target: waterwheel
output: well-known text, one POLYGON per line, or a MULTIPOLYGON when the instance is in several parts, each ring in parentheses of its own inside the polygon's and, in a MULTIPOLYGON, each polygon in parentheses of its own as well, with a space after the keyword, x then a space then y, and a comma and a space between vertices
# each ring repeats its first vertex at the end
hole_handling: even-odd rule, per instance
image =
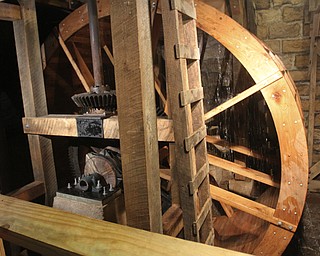
MULTIPOLYGON (((307 149, 303 117, 301 110, 299 97, 293 81, 278 57, 259 40, 232 19, 203 1, 197 1, 197 27, 219 42, 238 59, 250 75, 255 84, 247 87, 242 91, 210 110, 205 115, 208 131, 217 124, 214 120, 219 120, 224 113, 239 108, 243 110, 247 108, 247 102, 257 99, 263 103, 263 111, 269 112, 265 116, 268 120, 268 129, 274 129, 275 147, 266 146, 275 151, 261 154, 250 147, 250 135, 246 132, 247 137, 241 145, 241 140, 224 138, 218 133, 208 133, 207 139, 209 151, 208 159, 213 168, 219 168, 253 181, 258 185, 259 191, 252 198, 231 191, 228 187, 220 187, 215 177, 212 177, 210 191, 212 198, 222 206, 223 211, 214 215, 215 245, 231 249, 259 255, 278 255, 282 254, 296 231, 303 209, 307 190, 308 172, 307 149), (271 162, 272 168, 261 168, 271 162), (236 160, 237 156, 242 160, 241 164, 236 160)), ((90 59, 81 52, 89 48, 87 7, 83 5, 71 13, 60 23, 58 31, 60 43, 65 52, 71 56, 68 47, 76 57, 80 68, 73 74, 73 79, 76 73, 82 82, 72 88, 63 86, 66 95, 83 91, 82 85, 89 85, 93 82, 88 68, 90 59)), ((111 66, 112 60, 110 37, 110 10, 109 1, 98 1, 98 10, 100 22, 104 28, 103 37, 105 41, 103 47, 106 52, 104 62, 111 66)), ((160 96, 161 106, 166 100, 161 89, 157 88, 160 96)), ((47 76, 52 75, 52 68, 47 57, 47 76)), ((114 82, 111 74, 109 84, 114 82)), ((237 126, 232 132, 237 135, 237 126)), ((271 143, 267 140, 262 141, 266 144, 271 143)), ((238 119, 237 123, 246 122, 238 119)))

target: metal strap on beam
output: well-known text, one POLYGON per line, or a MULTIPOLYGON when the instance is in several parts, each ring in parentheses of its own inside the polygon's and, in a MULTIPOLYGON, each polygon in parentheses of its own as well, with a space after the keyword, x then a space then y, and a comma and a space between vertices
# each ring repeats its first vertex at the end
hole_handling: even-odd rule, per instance
POLYGON ((177 10, 181 13, 193 19, 196 19, 196 12, 193 3, 193 1, 187 0, 170 0, 171 8, 173 10, 177 10))
POLYGON ((185 150, 188 152, 203 140, 206 136, 206 126, 204 125, 196 131, 190 136, 186 138, 185 139, 185 150))
POLYGON ((185 106, 188 104, 190 104, 203 99, 204 98, 203 87, 199 87, 201 88, 193 89, 189 90, 180 92, 180 102, 181 106, 185 106))
POLYGON ((202 183, 203 181, 207 176, 209 172, 209 168, 208 163, 205 163, 197 173, 194 179, 194 180, 189 182, 189 192, 192 196, 199 187, 202 183))
POLYGON ((189 45, 179 44, 177 44, 173 47, 175 47, 175 55, 177 59, 185 59, 196 60, 200 60, 200 55, 199 48, 190 47, 189 45))

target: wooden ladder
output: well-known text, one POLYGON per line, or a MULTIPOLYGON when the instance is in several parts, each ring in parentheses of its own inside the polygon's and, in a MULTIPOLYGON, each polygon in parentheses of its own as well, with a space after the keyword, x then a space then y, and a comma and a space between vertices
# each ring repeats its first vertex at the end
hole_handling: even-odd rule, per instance
POLYGON ((163 0, 161 2, 164 36, 166 67, 166 78, 169 102, 169 106, 174 125, 175 147, 175 166, 172 168, 175 173, 178 180, 180 203, 183 212, 184 234, 186 239, 203 243, 212 244, 214 235, 213 234, 211 209, 212 201, 209 188, 209 167, 207 158, 206 139, 206 127, 204 121, 203 98, 203 89, 201 83, 200 69, 199 62, 200 57, 197 40, 195 5, 193 0, 163 0))

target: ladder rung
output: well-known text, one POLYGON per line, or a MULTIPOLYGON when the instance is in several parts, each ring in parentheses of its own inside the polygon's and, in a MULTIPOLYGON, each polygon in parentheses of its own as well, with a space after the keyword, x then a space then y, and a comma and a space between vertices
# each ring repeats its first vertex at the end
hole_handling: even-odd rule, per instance
POLYGON ((212 204, 212 199, 210 198, 208 198, 203 207, 201 210, 200 214, 199 214, 197 219, 193 224, 193 233, 196 237, 198 235, 199 231, 201 228, 206 218, 210 211, 212 204))
POLYGON ((177 10, 181 13, 185 15, 190 17, 191 18, 196 19, 196 11, 194 5, 193 0, 170 0, 171 5, 171 9, 173 10, 177 10))
POLYGON ((187 152, 188 152, 203 140, 206 136, 206 126, 204 125, 196 131, 190 136, 186 138, 185 139, 185 148, 187 152))
POLYGON ((177 59, 186 59, 195 60, 199 60, 200 58, 199 48, 196 48, 192 47, 189 45, 180 44, 176 44, 175 47, 175 55, 177 59))
POLYGON ((209 172, 208 163, 205 163, 197 173, 194 179, 194 180, 189 182, 189 192, 192 196, 199 187, 202 183, 204 179, 205 179, 209 172))
POLYGON ((203 87, 199 87, 201 88, 187 90, 185 91, 180 92, 180 102, 181 106, 185 106, 188 104, 190 104, 200 100, 203 99, 204 96, 203 91, 203 87))
POLYGON ((215 231, 211 230, 205 242, 205 244, 212 245, 213 245, 214 236, 214 232, 215 231))

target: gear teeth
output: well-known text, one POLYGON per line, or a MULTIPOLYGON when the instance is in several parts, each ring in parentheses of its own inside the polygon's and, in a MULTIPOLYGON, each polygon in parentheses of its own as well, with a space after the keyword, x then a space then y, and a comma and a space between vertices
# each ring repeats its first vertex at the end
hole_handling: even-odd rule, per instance
POLYGON ((74 95, 71 97, 74 102, 78 107, 85 108, 104 109, 108 111, 116 111, 117 107, 116 100, 116 95, 114 90, 102 93, 83 93, 74 95))

